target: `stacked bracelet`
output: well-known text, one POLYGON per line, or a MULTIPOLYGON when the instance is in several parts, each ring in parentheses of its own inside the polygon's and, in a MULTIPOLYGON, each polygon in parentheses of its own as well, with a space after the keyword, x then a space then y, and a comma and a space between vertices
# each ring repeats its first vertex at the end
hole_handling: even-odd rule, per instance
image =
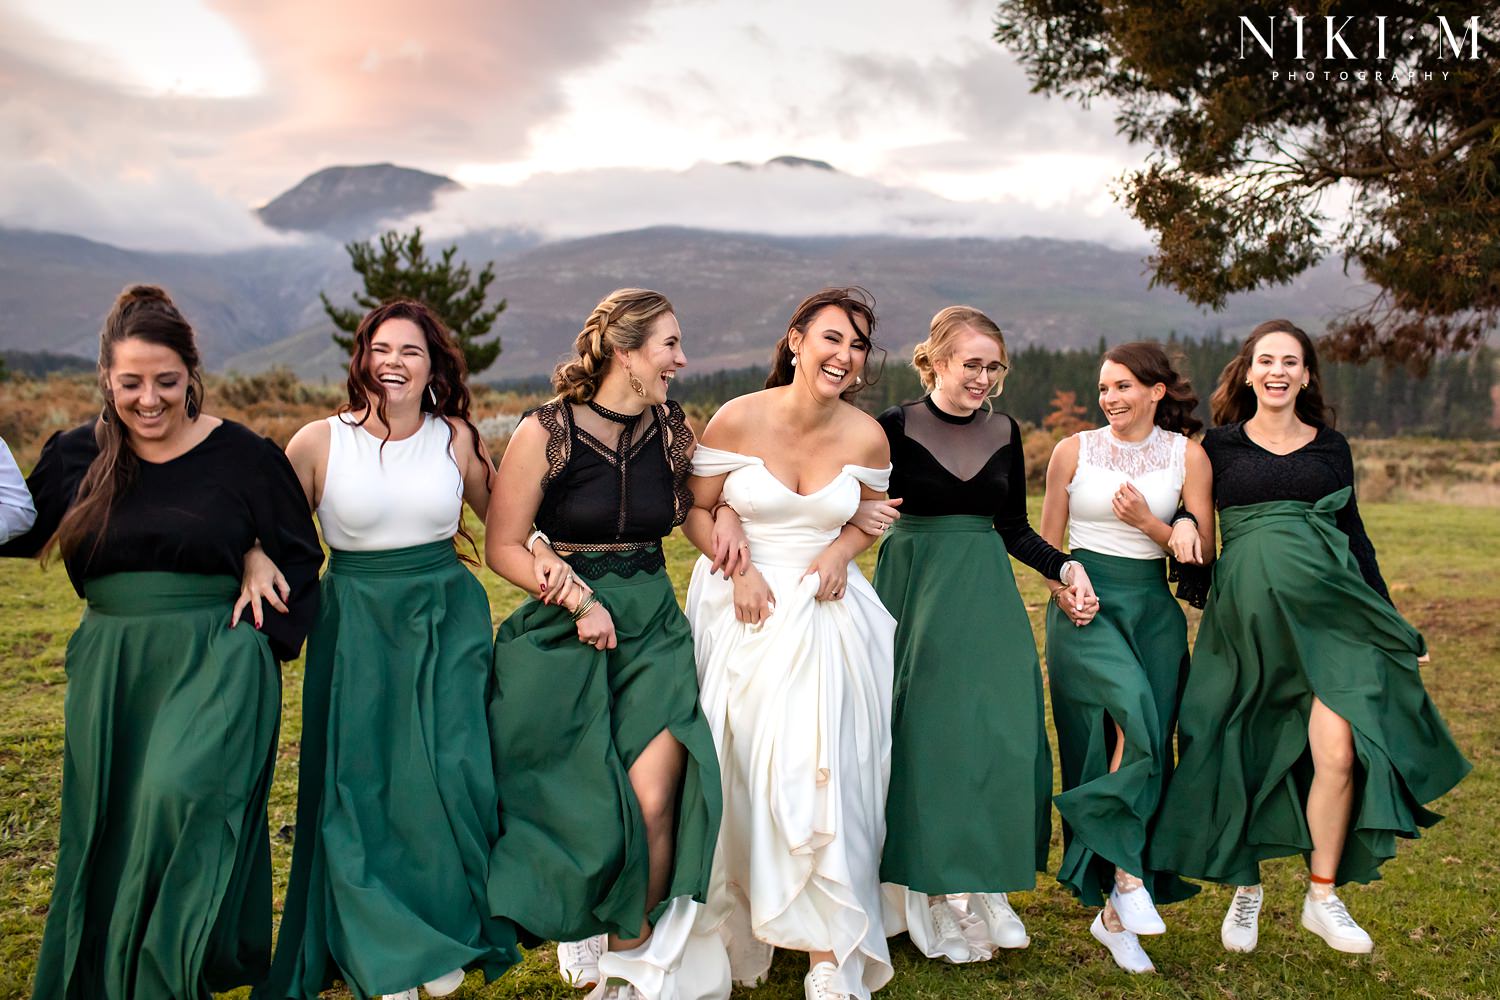
POLYGON ((590 592, 577 606, 572 613, 572 621, 576 623, 582 619, 598 602, 598 598, 596 593, 590 592))

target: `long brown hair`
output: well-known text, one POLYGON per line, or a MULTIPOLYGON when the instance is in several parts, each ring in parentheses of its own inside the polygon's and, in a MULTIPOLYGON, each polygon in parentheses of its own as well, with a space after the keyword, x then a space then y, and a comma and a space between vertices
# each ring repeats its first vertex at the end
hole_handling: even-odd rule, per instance
MULTIPOLYGON (((363 411, 355 423, 362 426, 374 412, 384 428, 381 449, 389 441, 391 433, 386 410, 387 394, 382 383, 371 374, 369 362, 373 337, 383 323, 393 319, 406 319, 422 330, 430 363, 430 382, 421 392, 420 411, 460 422, 469 429, 474 457, 484 466, 487 485, 492 481, 492 467, 481 449, 481 436, 471 417, 471 394, 466 385, 467 367, 463 352, 444 324, 426 304, 412 299, 397 299, 382 304, 365 315, 356 329, 347 380, 347 402, 337 409, 340 415, 363 411)), ((461 509, 458 532, 477 556, 477 544, 463 525, 461 509)), ((451 456, 454 433, 452 423, 444 420, 449 436, 449 451, 451 456)), ((477 565, 477 559, 460 553, 460 559, 477 565)))
POLYGON ((621 288, 611 292, 596 305, 575 338, 574 356, 557 365, 552 376, 552 385, 558 396, 575 403, 586 403, 596 396, 611 362, 618 350, 638 350, 649 338, 653 322, 658 317, 675 311, 670 301, 659 292, 636 288, 621 288))
POLYGON ((115 499, 128 488, 137 471, 139 461, 127 442, 125 429, 115 406, 109 381, 116 345, 131 337, 175 351, 187 369, 189 383, 185 403, 186 416, 194 421, 201 412, 204 398, 201 364, 193 329, 163 288, 150 285, 128 285, 117 297, 101 327, 97 375, 103 406, 94 431, 99 450, 81 480, 73 502, 42 551, 44 561, 55 545, 66 558, 75 553, 81 543, 92 535, 92 551, 96 551, 105 536, 115 499))
POLYGON ((1188 379, 1175 370, 1169 357, 1160 344, 1152 341, 1137 341, 1119 345, 1105 352, 1103 360, 1125 366, 1139 382, 1147 387, 1158 384, 1165 386, 1165 395, 1157 404, 1153 423, 1167 430, 1191 436, 1203 428, 1203 422, 1194 415, 1199 401, 1188 379))
POLYGON ((864 387, 877 381, 880 371, 870 368, 868 353, 881 350, 881 370, 883 370, 884 352, 874 344, 873 335, 876 322, 874 296, 861 286, 826 287, 804 299, 795 309, 784 333, 773 349, 771 369, 765 383, 765 389, 792 384, 795 372, 790 337, 793 331, 805 335, 815 316, 828 306, 835 306, 845 313, 859 338, 865 342, 868 351, 862 381, 841 392, 841 398, 848 400, 864 387))
POLYGON ((1263 337, 1272 333, 1286 333, 1295 338, 1301 346, 1308 385, 1298 392, 1295 401, 1295 414, 1302 422, 1314 426, 1334 427, 1335 414, 1322 397, 1319 365, 1313 341, 1305 332, 1287 319, 1273 319, 1256 326, 1244 341, 1239 352, 1223 369, 1210 401, 1213 422, 1216 426, 1245 421, 1255 414, 1258 406, 1254 391, 1247 383, 1247 375, 1252 363, 1256 346, 1263 337))

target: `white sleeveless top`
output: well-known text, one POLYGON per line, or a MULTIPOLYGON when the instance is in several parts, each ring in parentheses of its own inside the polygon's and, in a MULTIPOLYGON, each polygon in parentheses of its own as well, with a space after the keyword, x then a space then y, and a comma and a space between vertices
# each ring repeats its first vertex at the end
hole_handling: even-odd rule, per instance
POLYGON ((1069 548, 1137 559, 1161 559, 1166 552, 1141 531, 1118 520, 1111 501, 1122 483, 1129 481, 1143 494, 1153 515, 1168 522, 1178 507, 1185 471, 1186 436, 1157 427, 1141 442, 1127 442, 1117 438, 1109 427, 1078 432, 1079 450, 1076 471, 1067 488, 1069 496, 1069 548))
POLYGON ((382 443, 382 438, 338 415, 328 417, 330 437, 327 471, 317 514, 328 547, 349 551, 380 551, 448 540, 456 534, 463 502, 462 475, 450 451, 450 434, 447 422, 425 413, 422 427, 409 438, 382 443))

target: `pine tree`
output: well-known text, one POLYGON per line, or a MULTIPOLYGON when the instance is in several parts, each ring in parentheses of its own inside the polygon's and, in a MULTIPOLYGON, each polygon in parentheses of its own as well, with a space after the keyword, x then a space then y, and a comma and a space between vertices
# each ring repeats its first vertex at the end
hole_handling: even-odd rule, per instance
POLYGON ((489 332, 507 304, 505 298, 485 309, 487 290, 494 280, 493 261, 487 262, 476 278, 465 261, 454 262, 457 245, 448 246, 436 260, 428 258, 419 226, 408 235, 391 230, 374 241, 355 241, 344 245, 354 270, 363 278, 364 290, 353 295, 358 309, 337 307, 322 291, 319 295, 326 313, 344 334, 334 333, 331 337, 345 350, 353 353, 353 334, 365 312, 396 298, 411 298, 422 302, 435 312, 452 333, 465 356, 469 374, 474 375, 492 365, 501 351, 500 337, 489 332))

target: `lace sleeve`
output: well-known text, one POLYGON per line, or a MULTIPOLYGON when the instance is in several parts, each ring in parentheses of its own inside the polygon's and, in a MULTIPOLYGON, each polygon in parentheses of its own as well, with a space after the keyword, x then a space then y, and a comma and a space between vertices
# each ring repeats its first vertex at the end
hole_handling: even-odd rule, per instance
POLYGON ((669 400, 657 415, 663 426, 662 441, 672 478, 674 515, 673 526, 682 525, 693 504, 693 495, 688 486, 688 480, 692 473, 692 465, 688 453, 695 438, 680 403, 669 400))
POLYGON ((540 406, 534 411, 540 425, 547 433, 546 455, 548 467, 541 483, 541 489, 544 494, 556 478, 566 467, 571 455, 571 415, 566 400, 557 400, 540 406))

